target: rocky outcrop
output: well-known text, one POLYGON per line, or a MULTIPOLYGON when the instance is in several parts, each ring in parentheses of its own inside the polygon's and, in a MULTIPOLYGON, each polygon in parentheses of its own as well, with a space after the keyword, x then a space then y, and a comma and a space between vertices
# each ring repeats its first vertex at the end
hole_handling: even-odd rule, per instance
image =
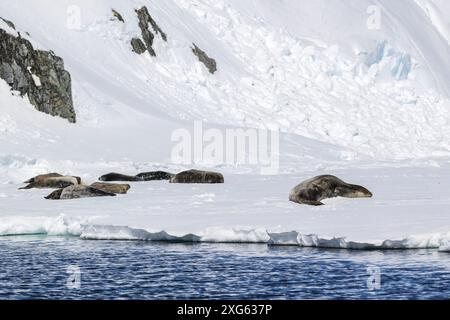
POLYGON ((0 16, 0 20, 1 20, 6 23, 9 27, 15 30, 15 26, 13 22, 12 24, 12 22, 1 17, 0 16))
MULTIPOLYGON (((162 30, 151 16, 147 8, 144 5, 141 9, 137 9, 136 11, 139 21, 139 28, 140 26, 143 41, 145 44, 146 50, 153 56, 157 56, 153 48, 153 44, 155 36, 155 34, 160 36, 165 41, 167 41, 167 36, 162 30), (149 29, 151 25, 152 30, 149 29)), ((137 53, 141 52, 141 46, 134 37, 132 41, 133 50, 137 53), (138 45, 138 47, 134 46, 138 45)))
POLYGON ((125 23, 125 22, 121 14, 117 11, 113 9, 112 8, 112 13, 115 18, 119 21, 123 23, 125 23))
POLYGON ((138 54, 143 54, 147 49, 145 45, 142 41, 141 39, 137 38, 133 38, 131 41, 131 45, 133 49, 133 53, 134 52, 138 54))
MULTIPOLYGON (((22 96, 27 95, 31 103, 37 110, 54 116, 58 116, 64 118, 73 123, 76 122, 76 116, 73 104, 71 88, 71 78, 69 73, 64 68, 63 60, 50 51, 35 50, 30 42, 22 37, 18 34, 17 36, 0 29, 0 78, 4 80, 10 85, 11 89, 19 92, 22 96)), ((15 26, 11 23, 7 25, 15 26)))
POLYGON ((204 64, 211 74, 214 74, 217 70, 217 64, 215 60, 211 58, 195 44, 194 45, 193 43, 194 47, 192 50, 194 54, 199 60, 201 62, 204 64))

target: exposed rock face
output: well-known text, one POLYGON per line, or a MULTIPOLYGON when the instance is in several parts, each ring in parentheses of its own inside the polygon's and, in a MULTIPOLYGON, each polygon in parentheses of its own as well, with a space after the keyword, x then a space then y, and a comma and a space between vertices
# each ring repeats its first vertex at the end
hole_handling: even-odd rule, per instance
MULTIPOLYGON (((137 15, 139 20, 139 26, 141 30, 143 41, 148 51, 152 56, 157 56, 153 48, 153 43, 155 35, 160 35, 163 40, 167 42, 167 36, 157 24, 151 16, 148 11, 147 7, 144 6, 140 9, 136 10, 137 15), (151 25, 153 32, 149 28, 151 25)), ((139 53, 140 49, 137 51, 133 45, 133 38, 132 45, 135 52, 139 53)), ((134 43, 137 44, 137 42, 135 39, 134 43)))
POLYGON ((19 35, 15 36, 0 29, 0 78, 4 79, 11 87, 12 90, 19 91, 22 96, 26 94, 31 102, 37 110, 54 116, 58 116, 66 119, 73 123, 76 122, 76 117, 72 98, 70 74, 65 70, 63 60, 50 51, 35 50, 30 42, 19 35))
POLYGON ((141 39, 137 38, 133 38, 131 41, 132 49, 133 47, 133 52, 137 53, 138 54, 143 54, 147 49, 145 45, 142 41, 141 39))
POLYGON ((112 8, 112 13, 115 18, 118 18, 116 19, 123 23, 125 23, 125 22, 121 14, 117 11, 113 9, 112 8))
POLYGON ((194 45, 194 48, 192 50, 195 56, 196 55, 198 57, 199 61, 203 63, 207 68, 211 74, 214 74, 217 70, 217 64, 215 60, 211 58, 203 51, 199 48, 198 48, 196 44, 192 44, 194 45))
POLYGON ((10 28, 15 29, 15 25, 10 21, 0 17, 0 20, 4 21, 10 28))

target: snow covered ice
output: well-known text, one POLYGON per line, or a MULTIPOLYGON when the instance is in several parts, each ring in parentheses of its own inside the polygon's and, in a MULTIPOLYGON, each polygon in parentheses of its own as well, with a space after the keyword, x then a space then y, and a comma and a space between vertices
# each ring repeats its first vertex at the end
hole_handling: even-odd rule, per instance
POLYGON ((73 235, 88 239, 116 239, 229 242, 259 242, 272 244, 350 248, 439 248, 445 252, 450 240, 450 84, 450 26, 445 22, 450 13, 450 4, 443 0, 394 1, 350 0, 286 1, 188 0, 149 1, 137 0, 59 1, 3 0, 0 4, 0 16, 14 23, 16 31, 0 19, 0 28, 14 35, 18 32, 32 42, 35 48, 53 51, 64 59, 65 68, 71 73, 73 96, 77 120, 76 124, 35 111, 26 97, 21 97, 0 79, 0 235, 28 234, 73 235), (257 167, 248 165, 231 166, 203 161, 184 166, 171 162, 172 133, 179 128, 191 129, 197 119, 210 128, 260 128, 280 131, 280 166, 278 175, 264 176, 257 167), (23 181, 35 175, 50 172, 79 175, 88 183, 109 172, 135 173, 153 170, 181 171, 192 167, 212 169, 224 173, 225 185, 173 185, 163 181, 133 184, 129 194, 111 199, 85 199, 76 201, 50 202, 44 199, 49 190, 17 191, 23 181), (318 209, 288 202, 289 190, 302 181, 319 174, 332 174, 367 187, 375 194, 372 199, 331 199, 318 209), (135 9, 145 5, 169 39, 154 38, 155 57, 133 53, 129 41, 140 34, 135 9), (217 72, 211 75, 191 52, 194 43, 217 61, 217 72), (379 29, 368 26, 374 5, 382 11, 379 29), (124 17, 124 23, 112 18, 112 7, 124 17))

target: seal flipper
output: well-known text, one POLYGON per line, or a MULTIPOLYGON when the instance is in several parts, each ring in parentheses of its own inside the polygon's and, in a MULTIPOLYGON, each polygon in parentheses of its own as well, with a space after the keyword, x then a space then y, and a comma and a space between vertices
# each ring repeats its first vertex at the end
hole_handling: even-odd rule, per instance
POLYGON ((336 187, 334 192, 336 197, 337 196, 349 198, 371 198, 373 195, 369 190, 361 186, 357 185, 353 185, 349 184, 348 186, 342 186, 336 187))
POLYGON ((322 206, 325 204, 319 201, 314 201, 302 200, 302 203, 305 204, 315 206, 322 206))
POLYGON ((34 188, 34 183, 32 182, 27 185, 27 186, 19 188, 18 190, 25 190, 34 188))
POLYGON ((45 198, 45 199, 52 200, 59 200, 63 191, 63 189, 58 189, 60 190, 57 190, 53 192, 49 195, 46 197, 45 198))

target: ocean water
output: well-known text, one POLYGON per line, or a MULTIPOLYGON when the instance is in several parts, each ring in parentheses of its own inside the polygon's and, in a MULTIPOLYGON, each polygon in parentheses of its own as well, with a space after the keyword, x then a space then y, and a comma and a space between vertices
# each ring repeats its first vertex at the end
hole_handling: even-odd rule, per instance
POLYGON ((295 247, 272 247, 262 244, 182 244, 128 241, 92 241, 69 237, 21 236, 23 237, 0 237, 0 299, 450 299, 450 253, 426 250, 358 251, 314 249, 295 247))

